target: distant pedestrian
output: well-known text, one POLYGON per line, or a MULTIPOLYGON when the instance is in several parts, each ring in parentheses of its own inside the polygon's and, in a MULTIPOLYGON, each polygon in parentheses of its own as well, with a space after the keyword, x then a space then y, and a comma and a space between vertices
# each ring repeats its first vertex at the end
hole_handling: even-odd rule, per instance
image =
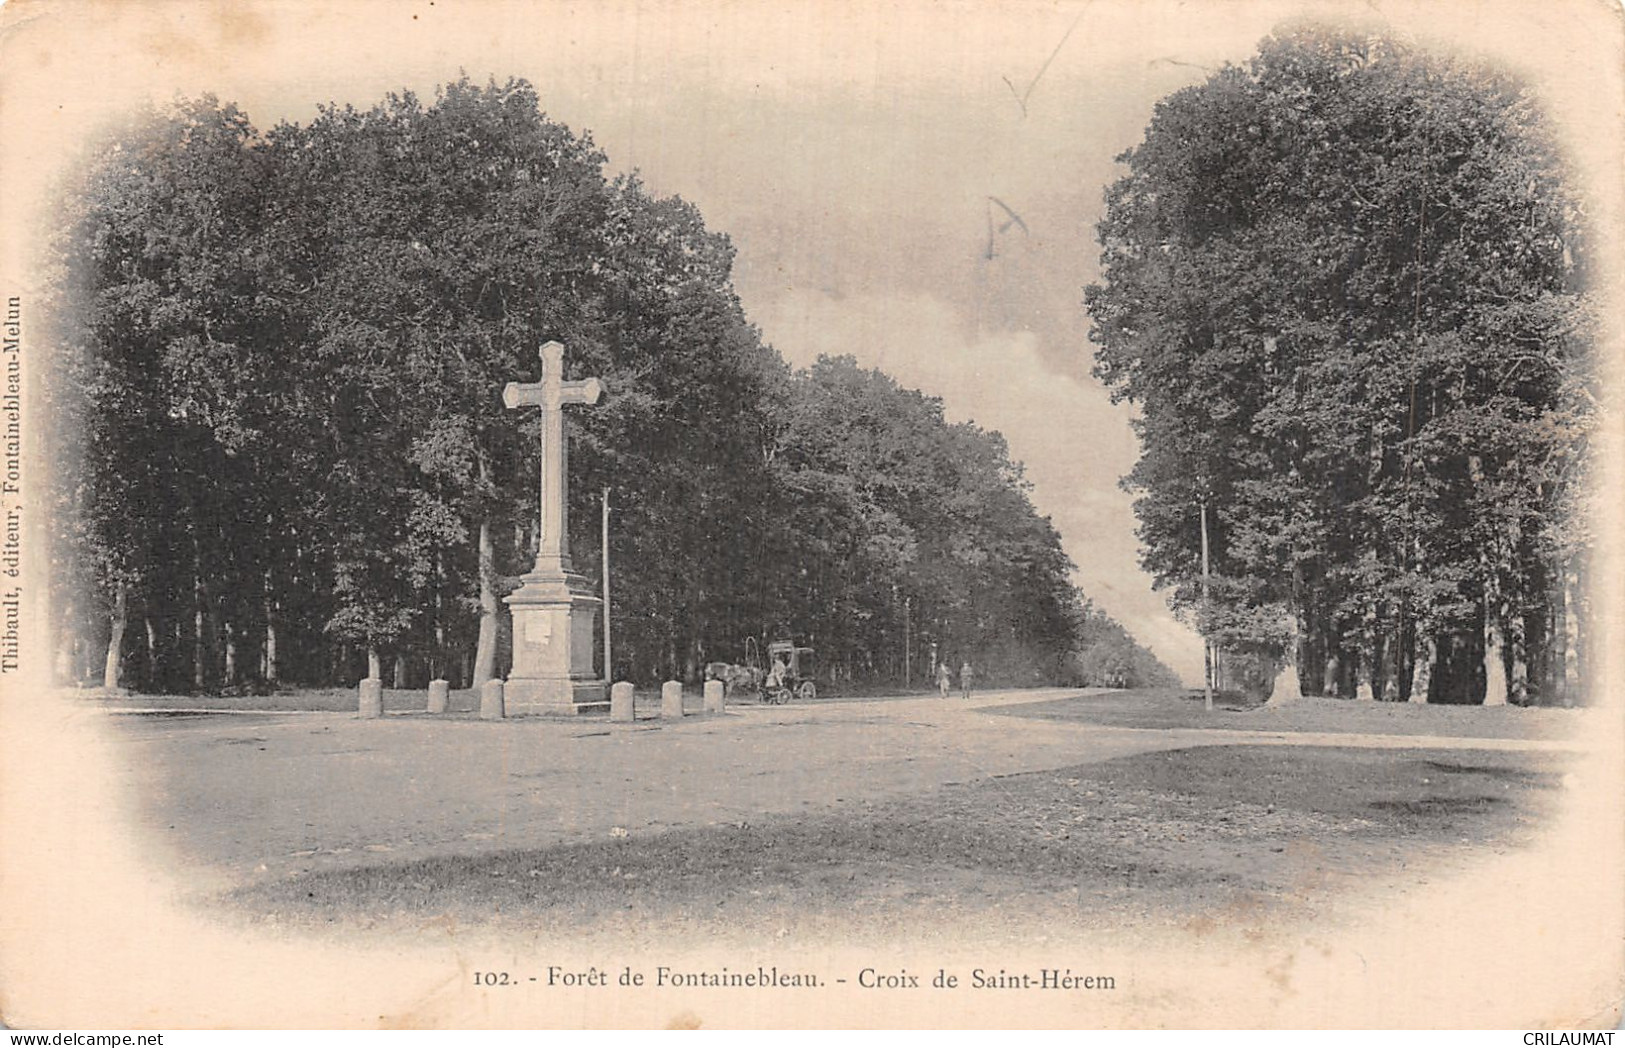
POLYGON ((962 697, 968 700, 972 690, 974 678, 974 669, 967 659, 962 665, 959 672, 962 697))
POLYGON ((951 671, 944 660, 938 664, 937 681, 941 698, 945 699, 949 697, 951 688, 951 671))

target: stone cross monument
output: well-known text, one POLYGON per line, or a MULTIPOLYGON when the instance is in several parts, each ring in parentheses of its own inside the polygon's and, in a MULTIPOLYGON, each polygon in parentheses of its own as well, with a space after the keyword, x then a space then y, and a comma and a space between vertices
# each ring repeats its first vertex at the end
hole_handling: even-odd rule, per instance
POLYGON ((585 707, 607 705, 605 683, 593 674, 593 623, 600 603, 583 577, 574 572, 569 555, 567 521, 567 448, 562 411, 565 404, 596 405, 604 388, 599 378, 570 382, 563 381, 563 345, 553 340, 541 346, 542 380, 537 383, 508 383, 502 397, 509 410, 532 405, 541 409, 542 455, 540 494, 540 541, 533 570, 521 577, 521 587, 507 598, 513 621, 513 666, 503 690, 508 714, 576 714, 585 707))

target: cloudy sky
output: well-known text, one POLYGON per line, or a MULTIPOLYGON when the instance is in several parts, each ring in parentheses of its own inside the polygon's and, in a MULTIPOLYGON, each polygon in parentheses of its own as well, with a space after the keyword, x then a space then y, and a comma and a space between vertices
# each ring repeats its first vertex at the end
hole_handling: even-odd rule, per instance
MULTIPOLYGON (((369 105, 392 89, 426 94, 463 71, 475 78, 521 76, 537 85, 549 115, 593 136, 616 170, 638 169, 652 191, 686 197, 737 245, 736 283, 750 317, 787 360, 802 366, 823 353, 847 353, 943 400, 949 416, 1003 432, 1034 486, 1034 502, 1060 529, 1084 590, 1190 681, 1200 680, 1200 641, 1174 620, 1139 568, 1130 499, 1116 484, 1137 455, 1128 415, 1092 378, 1080 289, 1097 276, 1094 228, 1117 155, 1139 140, 1156 100, 1227 62, 1241 62, 1276 24, 1307 14, 1381 22, 1424 43, 1488 53, 1526 69, 1565 121, 1579 159, 1605 173, 1619 118, 1618 26, 1603 3, 1326 4, 1096 0, 1080 3, 486 3, 9 4, 0 105, 9 217, 26 210, 77 145, 133 105, 210 92, 244 107, 258 126, 308 118, 323 101, 369 105)), ((16 266, 23 245, 7 243, 0 261, 16 266)))

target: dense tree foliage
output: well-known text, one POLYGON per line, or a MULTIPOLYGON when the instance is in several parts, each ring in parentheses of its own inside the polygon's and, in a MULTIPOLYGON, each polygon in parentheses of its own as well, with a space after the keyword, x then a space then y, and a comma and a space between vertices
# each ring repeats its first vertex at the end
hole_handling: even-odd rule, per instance
MULTIPOLYGON (((69 222, 57 247, 59 353, 48 390, 56 420, 57 621, 66 675, 171 692, 339 682, 382 673, 402 686, 441 676, 463 685, 501 674, 506 656, 504 596, 534 559, 539 435, 533 418, 502 408, 502 385, 537 378, 541 343, 564 341, 571 374, 602 377, 611 394, 598 408, 569 412, 572 553, 589 578, 600 569, 599 492, 613 488, 615 678, 694 678, 707 660, 740 661, 748 638, 790 637, 817 648, 826 680, 898 680, 906 665, 923 682, 931 654, 975 661, 987 680, 1060 680, 1109 629, 1067 582, 1071 566, 997 435, 944 421, 940 404, 840 358, 793 373, 746 320, 731 285, 732 246, 681 199, 652 199, 634 177, 607 179, 593 142, 544 117, 528 84, 476 85, 448 84, 431 105, 402 94, 365 111, 336 106, 261 134, 233 107, 208 98, 153 117, 96 156, 70 195, 69 222)), ((1114 641, 1143 677, 1159 669, 1120 629, 1114 641)))
POLYGON ((1579 207, 1564 187, 1562 166, 1530 92, 1504 72, 1424 55, 1380 37, 1303 26, 1268 39, 1246 68, 1229 67, 1159 103, 1143 142, 1120 157, 1130 172, 1107 190, 1101 282, 1086 291, 1099 377, 1141 409, 1142 457, 1126 483, 1137 492, 1145 565, 1218 647, 1244 658, 1295 657, 1303 692, 1407 699, 1415 688, 1433 702, 1480 702, 1491 679, 1515 702, 1573 701, 1588 646, 1582 583, 1589 543, 1581 506, 1595 393, 1579 207), (1205 517, 1212 555, 1205 599, 1200 537, 1205 517))
POLYGON ((1125 628, 1087 600, 1079 600, 1074 609, 1075 634, 1078 638, 1061 673, 1062 683, 1077 685, 1140 688, 1154 687, 1177 688, 1183 684, 1178 677, 1132 637, 1125 628))
POLYGON ((1031 509, 1019 467, 1010 460, 1002 439, 968 424, 946 425, 941 405, 845 358, 820 360, 796 385, 773 454, 774 497, 788 526, 776 533, 781 545, 769 551, 762 572, 770 602, 785 609, 792 631, 814 637, 840 657, 846 675, 900 674, 905 627, 937 643, 939 659, 977 658, 976 665, 1002 679, 1053 679, 1072 639, 1070 566, 1052 526, 1031 509))

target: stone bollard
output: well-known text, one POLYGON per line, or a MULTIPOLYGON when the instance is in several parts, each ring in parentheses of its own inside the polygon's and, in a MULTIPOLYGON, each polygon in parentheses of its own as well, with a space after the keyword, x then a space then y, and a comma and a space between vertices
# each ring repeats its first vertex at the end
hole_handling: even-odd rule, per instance
POLYGON ((504 702, 504 680, 494 678, 483 683, 480 689, 480 715, 482 719, 491 720, 503 719, 505 715, 504 702))
POLYGON ((724 709, 724 685, 722 681, 710 680, 704 684, 704 710, 708 713, 721 713, 724 709))
POLYGON ((684 717, 682 689, 681 683, 676 681, 669 681, 662 685, 661 696, 662 700, 660 716, 664 719, 684 717))
POLYGON ((634 707, 634 684, 623 681, 613 684, 610 690, 610 721, 621 723, 630 723, 635 720, 634 707))
POLYGON ((429 682, 427 712, 431 714, 442 714, 447 712, 449 704, 449 682, 443 679, 436 679, 429 682))
POLYGON ((367 678, 360 681, 359 692, 359 714, 361 718, 367 719, 378 718, 383 715, 382 688, 382 681, 378 678, 367 678))

